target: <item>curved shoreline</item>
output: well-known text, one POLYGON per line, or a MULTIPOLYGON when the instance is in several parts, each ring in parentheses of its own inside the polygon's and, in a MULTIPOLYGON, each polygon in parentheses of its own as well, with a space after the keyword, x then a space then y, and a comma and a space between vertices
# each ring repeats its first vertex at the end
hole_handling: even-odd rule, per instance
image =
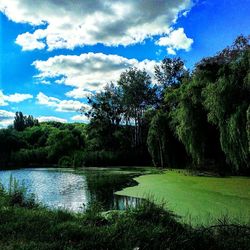
POLYGON ((142 175, 133 179, 138 182, 138 186, 129 187, 115 193, 118 195, 129 196, 148 199, 158 204, 164 203, 166 208, 181 216, 183 221, 193 224, 206 224, 204 225, 212 224, 220 218, 225 218, 242 223, 249 222, 250 214, 250 178, 242 177, 228 177, 224 178, 216 177, 211 177, 189 176, 176 171, 168 171, 162 174, 156 174, 142 175))

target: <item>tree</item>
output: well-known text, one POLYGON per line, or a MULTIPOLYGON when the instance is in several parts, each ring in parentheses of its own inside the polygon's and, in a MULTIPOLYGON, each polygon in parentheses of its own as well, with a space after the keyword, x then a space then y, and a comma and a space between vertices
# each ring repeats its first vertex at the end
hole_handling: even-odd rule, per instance
POLYGON ((169 126, 169 119, 168 114, 159 109, 156 113, 151 121, 148 134, 147 141, 148 149, 152 158, 153 164, 158 167, 169 167, 176 168, 181 166, 181 164, 187 164, 186 159, 187 161, 185 150, 183 146, 175 137, 173 132, 169 126))
POLYGON ((130 68, 130 69, 121 74, 118 84, 122 90, 122 103, 124 110, 124 122, 128 125, 132 125, 134 129, 133 143, 135 147, 143 144, 143 137, 142 133, 143 119, 146 110, 155 105, 156 101, 156 87, 152 85, 150 76, 146 72, 145 70, 142 71, 136 68, 130 68))
POLYGON ((159 88, 158 89, 159 93, 158 93, 160 102, 150 124, 147 140, 148 149, 151 155, 154 165, 162 167, 174 167, 178 166, 183 159, 186 159, 186 154, 184 149, 182 145, 175 136, 174 129, 171 125, 171 117, 170 115, 171 111, 175 109, 177 100, 172 96, 171 101, 166 99, 164 101, 164 96, 170 93, 175 93, 179 88, 182 82, 184 77, 189 74, 184 67, 184 62, 179 58, 164 58, 160 65, 155 65, 155 78, 157 79, 159 88))
MULTIPOLYGON (((250 167, 250 156, 248 130, 248 115, 250 104, 249 100, 250 92, 250 51, 249 38, 245 38, 240 35, 232 46, 227 48, 214 57, 208 59, 205 61, 219 70, 215 72, 217 77, 214 81, 211 81, 205 77, 204 78, 208 83, 204 89, 203 93, 204 101, 204 105, 208 112, 208 119, 210 123, 216 125, 220 134, 220 144, 229 164, 231 164, 233 172, 240 172, 249 171, 250 167)), ((206 68, 206 65, 201 64, 199 67, 206 68)))
POLYGON ((50 148, 49 152, 48 157, 52 162, 57 163, 62 156, 67 156, 71 154, 72 152, 78 148, 78 145, 77 140, 69 130, 52 130, 48 138, 47 142, 47 146, 51 147, 50 148))
POLYGON ((177 137, 181 141, 192 160, 194 166, 204 167, 208 167, 216 162, 221 164, 221 152, 219 143, 219 134, 215 127, 207 122, 207 113, 203 105, 202 92, 205 85, 197 75, 193 75, 193 77, 185 78, 179 88, 169 90, 165 96, 165 102, 167 107, 169 107, 170 126, 177 137))
POLYGON ((83 108, 81 113, 85 113, 86 116, 90 118, 95 119, 105 120, 110 124, 115 125, 119 125, 122 119, 122 116, 123 108, 121 104, 121 96, 120 89, 112 83, 110 83, 105 86, 104 90, 100 92, 95 94, 93 97, 89 97, 88 100, 89 105, 90 103, 91 109, 87 111, 86 112, 83 108))
POLYGON ((155 68, 155 77, 157 80, 159 88, 159 94, 160 102, 162 102, 164 98, 165 93, 169 87, 174 88, 179 86, 182 80, 188 73, 189 72, 185 69, 184 62, 179 58, 165 58, 161 61, 160 65, 156 65, 155 68))
POLYGON ((17 151, 21 148, 25 148, 28 147, 28 146, 22 135, 20 134, 16 131, 12 129, 1 129, 0 132, 0 165, 2 165, 5 167, 6 167, 11 163, 10 158, 11 160, 11 154, 16 151, 17 151))
POLYGON ((23 131, 25 128, 25 117, 24 117, 22 112, 16 112, 14 120, 14 129, 18 131, 23 131))
POLYGON ((88 127, 88 138, 90 143, 89 147, 93 150, 101 150, 99 149, 112 150, 117 148, 117 141, 114 135, 119 128, 123 115, 123 108, 121 102, 121 89, 112 83, 105 85, 104 90, 100 92, 89 98, 88 97, 88 102, 91 107, 90 110, 86 110, 82 109, 82 113, 85 113, 86 116, 90 118, 90 123, 88 127))
POLYGON ((14 120, 14 129, 18 131, 22 131, 27 127, 38 126, 39 124, 38 120, 33 118, 33 116, 29 115, 28 117, 23 115, 23 113, 21 112, 16 112, 14 120))

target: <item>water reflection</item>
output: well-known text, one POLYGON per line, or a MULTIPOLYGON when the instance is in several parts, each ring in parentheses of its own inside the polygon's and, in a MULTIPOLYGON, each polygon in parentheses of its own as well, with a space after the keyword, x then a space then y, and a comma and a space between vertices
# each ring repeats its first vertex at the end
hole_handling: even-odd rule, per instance
POLYGON ((88 202, 88 197, 86 181, 86 177, 82 175, 78 175, 73 173, 67 172, 63 172, 54 170, 40 169, 22 169, 22 170, 0 171, 0 180, 4 187, 8 188, 9 184, 10 176, 24 183, 27 188, 28 193, 34 193, 38 200, 40 202, 51 208, 64 208, 75 211, 79 211, 83 205, 88 202))
POLYGON ((116 195, 114 195, 113 204, 113 208, 117 210, 124 210, 126 209, 135 207, 140 204, 141 200, 140 198, 124 196, 116 195))
POLYGON ((73 170, 47 169, 42 168, 38 169, 31 169, 9 170, 0 171, 0 181, 6 189, 8 188, 11 175, 20 182, 23 182, 29 193, 34 193, 39 202, 50 208, 64 208, 73 211, 82 211, 91 200, 96 200, 102 203, 105 209, 117 209, 122 210, 132 206, 132 207, 139 203, 139 198, 134 198, 122 196, 114 195, 114 192, 128 185, 130 186, 133 175, 127 175, 123 173, 118 174, 112 171, 112 172, 96 170, 88 170, 78 173, 73 170))

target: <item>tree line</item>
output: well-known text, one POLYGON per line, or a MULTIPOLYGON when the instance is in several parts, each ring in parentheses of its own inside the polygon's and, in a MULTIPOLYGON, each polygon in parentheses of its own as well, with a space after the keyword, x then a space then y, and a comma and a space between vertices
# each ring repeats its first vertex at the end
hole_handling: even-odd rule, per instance
POLYGON ((179 58, 164 58, 160 64, 155 66, 155 84, 145 71, 133 68, 122 73, 117 83, 108 84, 104 90, 88 100, 91 107, 89 112, 82 111, 91 119, 88 127, 90 143, 92 142, 93 150, 131 150, 146 158, 148 151, 154 165, 160 167, 184 167, 188 165, 193 168, 217 170, 222 173, 226 172, 241 173, 249 172, 250 152, 250 64, 249 37, 239 36, 231 46, 226 48, 212 57, 205 58, 195 65, 194 70, 191 72, 186 69, 183 61, 179 58))
POLYGON ((208 169, 222 173, 249 174, 250 170, 250 52, 249 37, 239 36, 231 46, 226 48, 214 56, 203 59, 197 63, 192 71, 187 70, 181 58, 165 58, 155 68, 155 73, 153 81, 144 69, 131 68, 122 73, 116 83, 111 82, 101 91, 88 98, 89 110, 81 110, 90 120, 89 124, 62 124, 54 122, 39 124, 37 120, 32 117, 22 117, 22 113, 17 113, 13 128, 0 130, 1 164, 24 162, 29 163, 33 162, 40 163, 52 163, 67 166, 141 165, 148 165, 153 164, 158 167, 187 167, 201 169, 208 169))

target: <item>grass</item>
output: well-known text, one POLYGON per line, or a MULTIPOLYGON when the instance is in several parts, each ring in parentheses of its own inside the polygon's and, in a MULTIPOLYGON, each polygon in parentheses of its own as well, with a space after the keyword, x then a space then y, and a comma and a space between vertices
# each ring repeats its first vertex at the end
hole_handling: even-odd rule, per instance
POLYGON ((227 177, 223 178, 217 177, 204 177, 188 175, 185 171, 167 171, 162 174, 144 175, 134 179, 138 182, 138 186, 129 187, 115 193, 121 195, 143 198, 148 198, 154 201, 155 203, 160 204, 164 201, 167 208, 173 211, 178 215, 181 216, 184 222, 188 222, 193 225, 202 224, 207 225, 216 223, 217 219, 225 218, 242 223, 249 222, 250 218, 250 178, 244 177, 227 177))
POLYGON ((48 210, 40 205, 36 206, 31 206, 27 199, 25 203, 20 199, 14 199, 16 192, 23 197, 25 197, 21 188, 19 191, 16 184, 15 191, 9 192, 0 187, 0 249, 3 250, 39 250, 51 249, 49 250, 98 249, 162 249, 229 249, 248 249, 250 242, 250 227, 239 225, 228 225, 225 223, 212 227, 206 227, 193 228, 189 225, 183 224, 177 221, 175 215, 165 209, 161 206, 145 201, 135 208, 132 208, 122 212, 112 211, 108 213, 104 213, 100 204, 94 203, 90 204, 85 213, 71 213, 67 211, 59 210, 48 210))

